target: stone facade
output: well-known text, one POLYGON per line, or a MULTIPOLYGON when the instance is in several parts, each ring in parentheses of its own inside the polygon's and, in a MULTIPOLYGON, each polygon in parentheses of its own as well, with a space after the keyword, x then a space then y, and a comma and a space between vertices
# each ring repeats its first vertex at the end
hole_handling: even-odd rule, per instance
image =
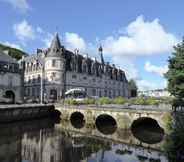
POLYGON ((7 50, 6 52, 0 51, 0 102, 11 102, 15 103, 18 102, 22 102, 23 98, 23 86, 24 70, 23 63, 20 63, 20 64, 14 59, 8 55, 7 50), (9 100, 11 101, 7 101, 7 98, 11 99, 9 100))
POLYGON ((101 61, 94 60, 86 56, 81 55, 77 49, 75 52, 71 52, 61 45, 59 38, 57 33, 51 43, 50 49, 42 50, 38 49, 36 54, 29 56, 24 59, 25 63, 25 96, 33 98, 39 98, 42 93, 40 89, 42 80, 43 81, 44 97, 47 99, 53 98, 53 99, 57 100, 63 97, 65 91, 74 88, 84 88, 89 96, 105 96, 112 97, 121 96, 128 97, 128 85, 126 77, 124 71, 108 63, 105 63, 103 57, 103 51, 102 47, 99 48, 99 52, 101 61))

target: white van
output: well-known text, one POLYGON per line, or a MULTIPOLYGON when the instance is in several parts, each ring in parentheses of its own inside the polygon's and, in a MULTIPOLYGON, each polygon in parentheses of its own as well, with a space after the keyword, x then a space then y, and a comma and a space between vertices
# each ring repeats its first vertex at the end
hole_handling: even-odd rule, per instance
POLYGON ((73 88, 75 89, 71 89, 65 92, 65 99, 69 99, 67 98, 72 99, 73 99, 77 101, 83 101, 87 96, 85 89, 81 88, 73 88))

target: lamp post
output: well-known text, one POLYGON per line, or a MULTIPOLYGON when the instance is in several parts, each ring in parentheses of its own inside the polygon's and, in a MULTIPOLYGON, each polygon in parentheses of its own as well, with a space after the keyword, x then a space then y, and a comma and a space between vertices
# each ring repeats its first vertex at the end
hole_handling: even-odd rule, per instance
POLYGON ((44 67, 41 63, 41 74, 40 87, 40 103, 43 104, 43 75, 44 71, 44 67))
POLYGON ((40 62, 41 68, 41 73, 40 86, 40 103, 43 104, 44 97, 43 99, 44 96, 42 95, 44 95, 43 90, 43 86, 44 72, 44 60, 42 64, 41 60, 38 60, 39 64, 40 62))

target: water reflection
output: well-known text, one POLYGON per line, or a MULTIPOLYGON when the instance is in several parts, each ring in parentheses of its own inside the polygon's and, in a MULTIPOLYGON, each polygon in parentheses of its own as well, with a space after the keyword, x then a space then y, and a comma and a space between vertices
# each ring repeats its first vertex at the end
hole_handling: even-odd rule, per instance
POLYGON ((98 131, 97 129, 84 126, 80 129, 73 127, 71 123, 62 121, 57 125, 53 119, 45 119, 21 123, 0 125, 1 132, 0 133, 0 162, 115 162, 168 162, 168 156, 171 162, 183 162, 183 141, 184 133, 179 131, 184 128, 182 121, 180 117, 180 124, 176 123, 179 127, 175 128, 171 136, 162 140, 162 142, 154 144, 145 143, 137 139, 132 135, 131 130, 122 130, 118 129, 112 134, 105 135, 98 131))

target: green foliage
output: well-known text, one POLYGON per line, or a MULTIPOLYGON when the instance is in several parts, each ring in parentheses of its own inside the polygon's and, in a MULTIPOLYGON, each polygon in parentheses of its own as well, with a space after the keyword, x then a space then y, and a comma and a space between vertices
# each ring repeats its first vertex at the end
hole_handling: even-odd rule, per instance
POLYGON ((0 50, 5 51, 3 50, 8 50, 9 51, 9 55, 14 58, 18 60, 20 60, 24 54, 24 56, 28 55, 24 52, 18 49, 14 48, 12 48, 8 46, 1 44, 0 45, 0 50))
POLYGON ((134 99, 130 99, 130 104, 139 105, 146 105, 146 99, 143 97, 138 97, 134 99))
POLYGON ((66 99, 64 102, 65 104, 70 105, 75 105, 79 104, 76 100, 72 99, 66 99))
POLYGON ((148 98, 146 102, 147 102, 148 105, 158 105, 160 103, 159 100, 158 100, 154 98, 148 98))
POLYGON ((130 92, 130 97, 137 97, 137 91, 138 89, 136 83, 132 78, 128 83, 129 88, 130 92))
POLYGON ((99 98, 98 102, 100 105, 107 104, 111 104, 112 102, 112 100, 110 98, 106 97, 103 97, 99 98))
POLYGON ((130 89, 134 89, 137 90, 138 89, 136 83, 132 78, 128 83, 128 84, 130 88, 130 89))
POLYGON ((151 98, 140 97, 136 97, 138 98, 130 99, 130 103, 129 101, 130 104, 141 105, 158 105, 160 103, 159 100, 158 100, 154 98, 149 97, 151 98))
POLYGON ((86 98, 83 103, 86 104, 95 104, 95 102, 96 102, 94 98, 86 98))
POLYGON ((124 104, 128 101, 124 98, 119 96, 119 97, 114 98, 113 101, 114 104, 124 104))
POLYGON ((85 105, 90 104, 95 104, 97 103, 101 105, 108 104, 120 104, 120 105, 128 103, 132 105, 159 105, 160 103, 167 104, 173 103, 172 102, 173 98, 163 98, 159 99, 151 97, 140 97, 128 99, 121 97, 117 97, 113 99, 111 99, 107 97, 102 97, 98 99, 91 98, 87 98, 81 101, 77 101, 74 99, 65 99, 65 104, 72 105, 87 104, 85 105))
POLYGON ((160 99, 159 97, 159 102, 163 104, 172 104, 173 102, 173 97, 161 97, 160 99))
POLYGON ((174 52, 172 53, 172 57, 169 57, 169 61, 168 59, 169 65, 169 69, 165 76, 167 78, 168 82, 168 90, 171 94, 177 98, 184 98, 184 38, 183 41, 176 46, 174 48, 174 52))
POLYGON ((162 117, 164 124, 165 122, 166 128, 169 132, 170 131, 172 130, 173 122, 173 118, 171 114, 172 113, 168 113, 164 114, 164 116, 162 117))

